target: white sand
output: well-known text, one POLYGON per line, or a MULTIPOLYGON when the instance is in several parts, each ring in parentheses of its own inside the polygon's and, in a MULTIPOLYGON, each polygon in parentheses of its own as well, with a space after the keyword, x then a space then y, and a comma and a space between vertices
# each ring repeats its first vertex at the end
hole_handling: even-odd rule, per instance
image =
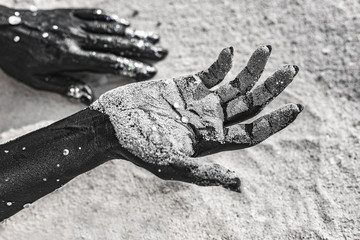
MULTIPOLYGON (((359 162, 360 130, 359 102, 360 98, 360 46, 360 24, 359 19, 360 3, 356 1, 276 1, 272 3, 264 0, 254 1, 197 1, 191 5, 186 1, 126 1, 122 0, 114 1, 89 0, 85 1, 17 1, 1 0, 0 3, 20 7, 34 4, 40 7, 100 7, 117 12, 138 28, 155 30, 161 34, 163 45, 171 49, 169 56, 157 65, 160 73, 154 78, 166 78, 189 74, 206 67, 215 59, 222 48, 231 45, 235 48, 234 65, 229 78, 236 76, 257 46, 271 43, 273 51, 264 74, 269 77, 281 64, 298 64, 300 71, 294 81, 264 112, 268 112, 288 102, 302 103, 306 108, 291 126, 258 146, 249 149, 218 154, 203 160, 216 162, 236 171, 242 180, 243 192, 238 194, 219 187, 204 188, 182 183, 162 181, 144 170, 123 161, 112 161, 74 180, 58 191, 42 199, 0 225, 0 239, 97 239, 220 239, 224 240, 243 239, 360 239, 360 166, 359 162), (134 9, 140 11, 136 17, 131 17, 134 9)), ((0 106, 1 131, 18 127, 17 135, 28 130, 20 127, 45 120, 62 118, 82 107, 53 94, 34 91, 18 83, 1 73, 0 106)), ((113 85, 117 84, 114 77, 108 77, 113 85)))

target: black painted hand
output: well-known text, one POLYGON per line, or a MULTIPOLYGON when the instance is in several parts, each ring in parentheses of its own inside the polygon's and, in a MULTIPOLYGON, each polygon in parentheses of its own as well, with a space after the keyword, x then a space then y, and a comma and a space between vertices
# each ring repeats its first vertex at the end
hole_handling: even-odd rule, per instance
POLYGON ((88 104, 92 102, 94 97, 91 89, 85 83, 65 74, 71 72, 84 71, 119 74, 141 80, 149 79, 155 75, 156 69, 150 65, 138 60, 155 61, 164 58, 168 52, 155 44, 159 41, 159 35, 131 29, 128 23, 114 15, 109 15, 98 9, 62 9, 33 11, 27 10, 15 10, 0 6, 0 67, 9 75, 37 89, 56 92, 82 101, 88 104))
POLYGON ((240 179, 232 172, 219 165, 208 163, 194 157, 232 149, 239 149, 254 146, 289 125, 302 110, 302 106, 298 104, 292 104, 286 105, 271 113, 263 116, 252 122, 245 124, 241 122, 255 116, 291 82, 298 71, 298 67, 293 65, 287 65, 277 71, 263 83, 253 88, 262 73, 271 51, 271 46, 262 46, 255 51, 247 65, 238 75, 235 79, 215 90, 209 90, 224 79, 232 64, 233 48, 225 48, 220 54, 218 60, 206 70, 193 75, 171 79, 145 82, 132 84, 112 90, 102 95, 90 108, 100 111, 108 115, 117 135, 121 147, 115 150, 119 157, 123 157, 148 170, 161 178, 189 182, 201 185, 221 185, 236 191, 240 190, 240 179))

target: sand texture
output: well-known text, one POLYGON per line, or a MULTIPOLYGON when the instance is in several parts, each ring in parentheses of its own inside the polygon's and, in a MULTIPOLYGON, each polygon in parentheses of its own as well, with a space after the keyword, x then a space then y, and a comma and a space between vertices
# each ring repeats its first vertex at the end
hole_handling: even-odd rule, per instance
MULTIPOLYGON (((356 1, 312 1, 308 0, 298 1, 204 1, 167 1, 81 0, 77 1, 13 0, 0 0, 1 4, 14 7, 28 7, 32 5, 45 8, 63 7, 99 7, 116 12, 131 21, 132 26, 142 29, 153 30, 161 35, 161 44, 169 49, 169 57, 155 65, 159 71, 154 79, 162 79, 187 75, 206 68, 213 62, 224 47, 235 46, 233 67, 225 80, 230 81, 241 71, 253 51, 260 45, 271 44, 273 50, 260 82, 284 64, 296 64, 301 69, 294 80, 260 115, 291 102, 303 104, 305 108, 291 126, 255 147, 243 150, 227 152, 205 157, 203 161, 216 162, 235 171, 242 181, 242 193, 237 193, 218 187, 201 187, 183 183, 164 181, 128 162, 115 160, 101 166, 75 179, 62 188, 37 202, 0 225, 0 240, 87 239, 219 239, 223 240, 252 239, 360 239, 360 168, 359 159, 360 137, 360 113, 359 109, 360 91, 360 3, 356 1)), ((68 100, 56 94, 33 90, 0 72, 0 129, 2 142, 41 126, 50 120, 55 121, 82 109, 83 105, 68 100)), ((83 75, 98 95, 114 87, 134 81, 110 75, 83 75)))

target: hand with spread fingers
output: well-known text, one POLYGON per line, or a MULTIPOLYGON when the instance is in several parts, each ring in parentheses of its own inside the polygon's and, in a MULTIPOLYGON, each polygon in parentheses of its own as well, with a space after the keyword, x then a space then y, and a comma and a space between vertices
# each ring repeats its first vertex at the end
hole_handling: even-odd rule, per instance
POLYGON ((81 80, 71 77, 68 73, 83 71, 118 74, 141 80, 149 79, 155 75, 156 70, 149 62, 161 60, 167 55, 167 50, 155 44, 159 41, 159 36, 154 33, 131 29, 129 23, 115 15, 110 15, 99 9, 65 9, 43 10, 18 10, 0 6, 0 66, 6 73, 20 81, 36 89, 51 91, 76 99, 90 105, 94 98, 91 88, 81 80))
POLYGON ((121 147, 111 150, 120 158, 124 158, 150 171, 161 178, 189 182, 199 185, 220 185, 235 191, 240 191, 240 181, 235 173, 219 165, 205 162, 194 157, 232 149, 240 149, 256 145, 277 132, 288 126, 302 110, 302 106, 298 104, 288 104, 269 114, 262 116, 251 123, 240 123, 255 116, 289 84, 298 72, 298 67, 294 65, 287 65, 277 71, 263 83, 253 88, 254 84, 258 81, 271 52, 271 46, 261 46, 252 55, 247 65, 238 75, 235 79, 215 90, 210 90, 224 79, 232 65, 233 47, 225 48, 220 54, 216 62, 207 69, 193 75, 171 79, 145 82, 132 84, 112 90, 104 94, 90 106, 91 109, 100 111, 108 116, 114 128, 121 147))
POLYGON ((258 86, 253 87, 263 71, 271 50, 271 46, 262 46, 257 49, 251 57, 247 65, 234 80, 213 90, 209 90, 224 79, 232 64, 233 48, 226 48, 221 52, 218 59, 206 70, 189 76, 170 79, 139 82, 117 88, 103 94, 90 106, 60 121, 6 143, 0 145, 0 221, 4 220, 40 198, 62 186, 77 176, 112 159, 122 159, 130 161, 163 179, 183 181, 205 186, 221 185, 234 191, 240 191, 240 180, 235 173, 217 164, 208 163, 195 157, 217 152, 254 146, 289 125, 303 109, 300 104, 288 104, 269 114, 262 116, 250 123, 240 123, 255 116, 291 82, 298 71, 298 67, 291 65, 284 66, 258 86))

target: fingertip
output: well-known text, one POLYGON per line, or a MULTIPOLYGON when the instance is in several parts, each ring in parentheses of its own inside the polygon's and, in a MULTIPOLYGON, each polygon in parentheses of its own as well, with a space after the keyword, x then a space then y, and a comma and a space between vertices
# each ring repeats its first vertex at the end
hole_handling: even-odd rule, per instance
POLYGON ((293 67, 295 70, 294 78, 296 76, 299 71, 299 67, 297 65, 293 65, 293 67))
POLYGON ((148 75, 154 76, 157 72, 157 69, 155 67, 151 66, 147 66, 146 69, 146 73, 147 71, 148 75))
POLYGON ((80 98, 80 102, 84 103, 85 105, 89 105, 94 102, 95 98, 94 96, 84 96, 80 98))
POLYGON ((268 48, 270 54, 272 51, 272 46, 270 45, 266 45, 267 49, 268 48))
POLYGON ((230 45, 229 49, 231 53, 232 56, 234 52, 234 48, 231 46, 230 45))
POLYGON ((162 49, 160 52, 160 53, 162 56, 162 58, 165 58, 168 54, 169 53, 167 49, 163 48, 162 49))
POLYGON ((288 124, 289 124, 294 121, 297 117, 302 111, 304 107, 300 104, 296 104, 290 103, 292 104, 285 105, 284 108, 285 108, 282 114, 284 119, 288 119, 288 124), (286 107, 289 107, 289 109, 286 109, 286 107))
POLYGON ((224 48, 221 52, 219 58, 219 59, 223 59, 224 58, 228 60, 232 58, 234 50, 233 47, 226 47, 228 48, 224 48))
POLYGON ((65 93, 65 95, 69 97, 77 100, 87 105, 90 105, 95 99, 95 95, 91 87, 85 84, 81 83, 75 83, 70 85, 69 85, 65 93))
POLYGON ((287 115, 285 114, 293 113, 297 114, 301 112, 302 108, 303 108, 302 105, 298 104, 290 103, 291 104, 287 104, 283 106, 279 109, 274 112, 280 111, 282 115, 287 115))
POLYGON ((228 48, 224 48, 219 55, 218 59, 219 63, 220 63, 224 66, 229 66, 225 69, 227 73, 230 69, 232 65, 232 61, 233 55, 234 50, 233 47, 226 47, 228 48))
POLYGON ((276 71, 273 75, 266 79, 264 85, 266 86, 266 90, 270 91, 273 97, 275 97, 281 93, 293 80, 296 73, 296 68, 291 65, 287 65, 282 68, 276 71))
POLYGON ((227 188, 233 191, 238 192, 240 193, 241 191, 241 180, 237 177, 232 179, 232 183, 224 187, 227 188))
POLYGON ((147 80, 150 79, 156 75, 157 71, 158 70, 154 67, 149 65, 150 66, 146 66, 144 70, 142 71, 137 72, 135 78, 136 80, 141 81, 147 80))
POLYGON ((269 56, 272 50, 272 49, 271 45, 263 45, 259 47, 255 50, 254 55, 266 56, 267 57, 269 56))
POLYGON ((289 64, 285 65, 284 64, 283 68, 280 69, 280 72, 282 72, 286 74, 286 75, 290 74, 291 75, 291 79, 293 79, 297 74, 299 70, 299 67, 296 65, 287 65, 289 64))
POLYGON ((269 48, 270 45, 266 46, 264 45, 259 47, 253 52, 247 64, 247 69, 255 76, 259 78, 264 69, 271 52, 271 47, 269 48))
POLYGON ((285 83, 289 84, 294 78, 299 70, 298 66, 294 65, 289 65, 287 64, 278 69, 270 78, 274 78, 285 83))
POLYGON ((210 89, 222 81, 230 70, 232 66, 233 49, 232 47, 228 47, 223 49, 222 49, 215 62, 212 63, 209 68, 200 72, 196 74, 202 81, 205 86, 210 89))
MULTIPOLYGON (((297 104, 291 104, 293 103, 282 106, 281 108, 280 108, 272 112, 267 116, 263 116, 268 120, 270 124, 269 126, 271 129, 271 134, 273 134, 280 131, 292 123, 297 117, 301 111, 302 110, 302 106, 297 104)), ((270 135, 269 133, 267 137, 271 136, 270 135)))
POLYGON ((146 37, 148 41, 149 41, 154 44, 159 42, 160 38, 160 36, 158 34, 152 33, 150 34, 146 37))
POLYGON ((158 48, 156 51, 155 56, 156 54, 157 60, 161 60, 165 58, 168 54, 168 50, 164 48, 158 48))
POLYGON ((281 117, 280 116, 281 121, 288 125, 289 124, 294 121, 303 109, 303 107, 301 104, 297 104, 291 103, 282 107, 274 112, 274 115, 280 115, 281 117))
POLYGON ((299 113, 303 111, 304 107, 304 106, 300 104, 296 104, 299 110, 299 113))

